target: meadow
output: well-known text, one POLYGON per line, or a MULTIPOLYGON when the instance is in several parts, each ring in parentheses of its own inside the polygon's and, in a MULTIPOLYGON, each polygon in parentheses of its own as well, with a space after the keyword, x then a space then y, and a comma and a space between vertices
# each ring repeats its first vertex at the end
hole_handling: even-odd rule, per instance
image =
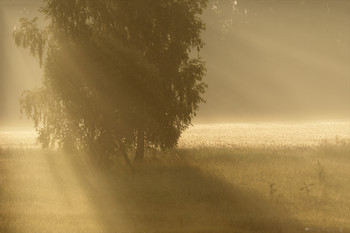
POLYGON ((53 150, 29 149, 0 149, 0 232, 131 232, 245 232, 261 232, 265 233, 278 232, 350 232, 350 140, 337 138, 314 145, 294 147, 280 146, 208 147, 187 148, 175 149, 164 152, 154 151, 148 153, 144 164, 136 166, 133 173, 121 163, 116 163, 108 169, 96 165, 93 158, 83 154, 69 154, 53 150))

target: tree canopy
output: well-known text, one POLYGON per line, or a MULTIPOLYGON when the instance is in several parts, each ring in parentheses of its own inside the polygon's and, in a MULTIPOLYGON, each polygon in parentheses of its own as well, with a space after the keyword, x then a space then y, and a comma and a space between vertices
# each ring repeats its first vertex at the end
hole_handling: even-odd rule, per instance
POLYGON ((41 87, 34 90, 25 91, 20 99, 22 113, 32 119, 39 134, 38 141, 45 147, 58 145, 63 148, 88 150, 102 156, 115 156, 129 150, 136 150, 136 159, 142 159, 144 147, 149 147, 165 149, 175 146, 182 132, 189 126, 199 107, 206 85, 202 79, 205 72, 205 66, 198 53, 203 46, 201 32, 206 28, 200 17, 207 4, 207 0, 134 0, 130 1, 116 0, 44 0, 44 6, 39 10, 46 15, 49 23, 45 28, 39 28, 37 19, 20 19, 20 25, 13 33, 15 43, 19 46, 29 49, 31 54, 37 57, 44 70, 41 87))

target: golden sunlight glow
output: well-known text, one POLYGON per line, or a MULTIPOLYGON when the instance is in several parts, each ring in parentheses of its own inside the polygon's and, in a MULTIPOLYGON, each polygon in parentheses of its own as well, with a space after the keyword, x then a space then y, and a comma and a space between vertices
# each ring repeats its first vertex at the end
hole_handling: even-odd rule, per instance
POLYGON ((203 232, 218 233, 234 232, 251 233, 350 232, 350 0, 132 0, 0 0, 0 233, 68 233, 72 232, 99 233, 203 232))

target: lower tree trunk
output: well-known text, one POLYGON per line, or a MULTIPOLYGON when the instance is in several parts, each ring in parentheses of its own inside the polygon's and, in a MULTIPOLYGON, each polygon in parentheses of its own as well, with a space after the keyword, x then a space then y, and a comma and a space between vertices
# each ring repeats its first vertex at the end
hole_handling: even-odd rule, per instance
POLYGON ((139 127, 137 133, 137 143, 136 152, 134 160, 134 162, 138 162, 143 160, 144 156, 144 131, 143 127, 139 127))
POLYGON ((122 151, 122 155, 127 165, 128 165, 132 172, 134 172, 133 166, 132 165, 128 157, 126 150, 123 148, 122 151))

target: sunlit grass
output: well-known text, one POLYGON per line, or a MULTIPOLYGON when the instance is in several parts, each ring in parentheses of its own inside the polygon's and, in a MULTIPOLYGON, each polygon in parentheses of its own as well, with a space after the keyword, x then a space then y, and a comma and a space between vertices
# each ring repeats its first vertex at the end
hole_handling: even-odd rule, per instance
POLYGON ((259 195, 271 205, 285 209, 286 213, 306 227, 322 230, 329 230, 337 232, 342 229, 350 229, 350 182, 350 141, 345 139, 335 139, 321 142, 318 146, 293 148, 283 147, 260 148, 254 147, 247 149, 203 149, 191 151, 186 157, 196 158, 196 163, 213 173, 220 174, 230 183, 241 190, 247 190, 259 195))
POLYGON ((121 165, 115 165, 109 170, 96 166, 93 160, 81 154, 70 155, 55 151, 10 149, 0 150, 0 180, 1 186, 0 197, 0 232, 304 232, 306 228, 321 231, 344 232, 349 231, 350 205, 350 142, 338 139, 324 142, 318 146, 293 148, 283 147, 274 147, 178 149, 165 152, 153 152, 148 154, 145 163, 136 167, 134 173, 121 165))
POLYGON ((191 127, 182 134, 178 145, 183 148, 196 148, 200 147, 223 148, 230 148, 234 147, 241 148, 247 147, 248 148, 254 147, 271 149, 271 147, 303 147, 316 146, 323 142, 321 141, 332 139, 337 136, 340 139, 350 139, 349 130, 350 126, 349 122, 333 121, 323 121, 319 122, 282 122, 278 123, 274 122, 246 123, 231 123, 209 124, 197 124, 191 127))

